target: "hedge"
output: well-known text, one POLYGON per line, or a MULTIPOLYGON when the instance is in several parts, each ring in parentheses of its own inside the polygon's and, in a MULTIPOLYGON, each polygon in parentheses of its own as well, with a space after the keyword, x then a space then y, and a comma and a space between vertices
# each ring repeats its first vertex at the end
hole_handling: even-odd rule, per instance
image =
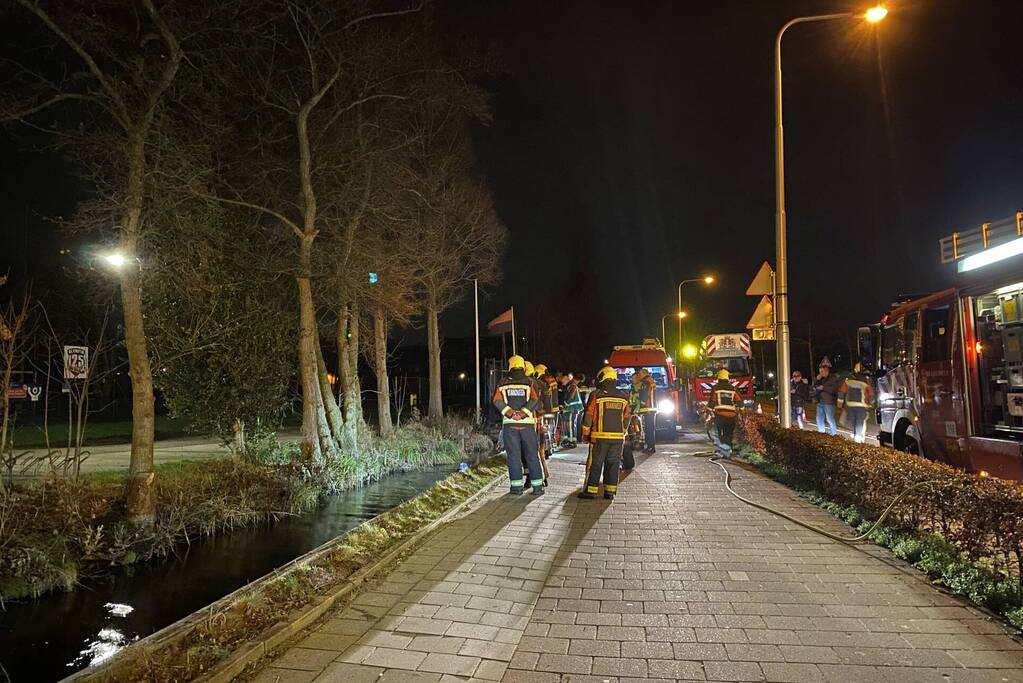
MULTIPOLYGON (((765 416, 745 416, 740 423, 739 437, 771 467, 781 470, 788 482, 841 506, 854 509, 866 519, 876 519, 898 495, 914 484, 932 482, 911 492, 896 504, 886 521, 887 529, 910 534, 921 541, 944 543, 950 551, 949 561, 959 563, 966 561, 998 582, 1011 582, 1019 605, 1023 590, 1023 486, 1016 482, 992 478, 983 478, 921 457, 882 447, 855 443, 846 439, 802 430, 786 430, 765 416)), ((936 568, 920 565, 931 574, 942 574, 936 568)))

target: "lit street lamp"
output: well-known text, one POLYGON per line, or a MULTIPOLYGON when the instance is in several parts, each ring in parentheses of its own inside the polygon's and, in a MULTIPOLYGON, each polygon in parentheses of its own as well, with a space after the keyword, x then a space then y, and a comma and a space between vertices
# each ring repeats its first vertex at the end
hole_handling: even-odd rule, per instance
POLYGON ((679 310, 678 312, 664 315, 661 322, 662 328, 662 338, 661 336, 662 346, 667 344, 666 335, 665 320, 670 317, 677 317, 680 322, 688 315, 687 312, 679 310))
POLYGON ((715 282, 715 277, 708 275, 700 278, 686 279, 680 282, 677 287, 678 297, 678 301, 677 310, 680 314, 678 318, 678 347, 676 350, 676 355, 680 355, 683 342, 683 320, 686 316, 681 314, 684 313, 682 303, 682 286, 689 283, 701 282, 709 286, 715 282))
POLYGON ((99 257, 108 265, 118 269, 124 266, 128 262, 128 258, 122 253, 114 251, 103 254, 99 257))
MULTIPOLYGON (((776 157, 776 272, 774 310, 776 326, 777 376, 783 378, 790 377, 790 345, 788 311, 788 295, 785 194, 784 141, 782 95, 782 38, 787 29, 797 24, 861 17, 872 24, 883 20, 889 11, 879 4, 861 15, 850 13, 841 13, 800 17, 791 20, 784 24, 778 32, 775 43, 775 112, 776 118, 775 135, 776 157)), ((782 427, 787 428, 791 427, 791 398, 788 392, 779 392, 778 412, 782 427)))

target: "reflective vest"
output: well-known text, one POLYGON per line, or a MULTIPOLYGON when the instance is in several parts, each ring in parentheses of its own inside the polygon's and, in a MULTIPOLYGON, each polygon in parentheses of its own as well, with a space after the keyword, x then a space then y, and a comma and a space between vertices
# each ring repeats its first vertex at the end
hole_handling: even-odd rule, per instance
POLYGON ((720 387, 722 388, 715 387, 711 395, 711 399, 710 403, 716 416, 727 417, 736 417, 740 400, 739 395, 729 384, 728 388, 720 387))
POLYGON ((522 425, 535 426, 536 421, 534 415, 537 404, 536 392, 532 383, 529 379, 524 377, 520 378, 507 377, 498 384, 493 398, 493 402, 498 411, 502 414, 502 420, 504 425, 522 425), (524 415, 520 418, 513 417, 516 412, 524 415))
POLYGON ((868 399, 871 392, 871 388, 868 382, 851 377, 845 380, 845 406, 851 408, 865 408, 869 407, 868 399))
POLYGON ((582 410, 584 406, 583 401, 581 397, 579 388, 573 384, 569 384, 566 388, 566 392, 567 396, 565 404, 565 410, 574 412, 582 410))
POLYGON ((592 393, 588 402, 583 420, 582 434, 584 439, 595 440, 612 440, 623 441, 629 425, 629 419, 631 414, 629 398, 623 391, 599 389, 592 393))
POLYGON ((652 412, 656 411, 655 398, 656 383, 651 377, 647 376, 641 380, 637 389, 638 399, 638 408, 637 412, 642 413, 652 412))

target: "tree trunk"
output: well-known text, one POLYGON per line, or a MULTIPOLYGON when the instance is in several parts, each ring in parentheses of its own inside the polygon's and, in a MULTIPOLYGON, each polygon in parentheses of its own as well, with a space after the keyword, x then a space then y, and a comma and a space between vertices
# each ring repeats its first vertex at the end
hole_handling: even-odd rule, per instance
POLYGON ((361 385, 358 374, 359 326, 359 306, 353 302, 342 307, 341 319, 344 323, 339 322, 338 337, 339 372, 341 376, 341 392, 346 431, 355 438, 365 426, 361 403, 361 385))
POLYGON ((377 397, 379 432, 383 436, 391 433, 393 429, 391 414, 389 381, 387 365, 387 340, 385 315, 381 308, 377 307, 374 312, 374 352, 377 387, 377 397))
POLYGON ((321 396, 324 404, 327 421, 335 441, 340 441, 344 434, 344 420, 339 407, 333 396, 333 391, 328 378, 319 335, 317 329, 315 347, 318 370, 317 374, 320 384, 321 396))
POLYGON ((429 367, 429 398, 428 415, 431 420, 438 421, 443 418, 440 348, 439 325, 439 316, 435 298, 430 297, 427 307, 427 332, 429 367))
POLYGON ((142 134, 132 136, 128 160, 127 207, 121 223, 120 248, 127 260, 121 283, 125 343, 128 357, 128 368, 132 389, 132 441, 126 497, 126 511, 128 520, 138 526, 151 526, 155 516, 153 454, 155 431, 154 392, 150 362, 145 335, 143 309, 141 298, 141 274, 137 259, 137 250, 143 204, 145 159, 145 140, 142 134))
MULTIPOLYGON (((300 305, 299 357, 300 382, 302 387, 303 409, 303 444, 312 462, 320 464, 335 450, 330 428, 328 423, 320 384, 316 348, 316 328, 315 312, 310 279, 307 274, 308 270, 303 269, 303 274, 297 277, 300 305)), ((305 239, 303 243, 302 253, 308 251, 306 246, 311 240, 305 239)))

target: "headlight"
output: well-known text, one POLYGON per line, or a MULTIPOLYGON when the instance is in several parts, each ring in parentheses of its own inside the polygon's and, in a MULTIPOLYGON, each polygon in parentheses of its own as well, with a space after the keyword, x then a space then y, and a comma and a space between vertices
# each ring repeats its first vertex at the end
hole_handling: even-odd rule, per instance
POLYGON ((657 412, 661 414, 673 414, 675 411, 675 405, 673 401, 669 399, 662 399, 657 405, 657 412))

